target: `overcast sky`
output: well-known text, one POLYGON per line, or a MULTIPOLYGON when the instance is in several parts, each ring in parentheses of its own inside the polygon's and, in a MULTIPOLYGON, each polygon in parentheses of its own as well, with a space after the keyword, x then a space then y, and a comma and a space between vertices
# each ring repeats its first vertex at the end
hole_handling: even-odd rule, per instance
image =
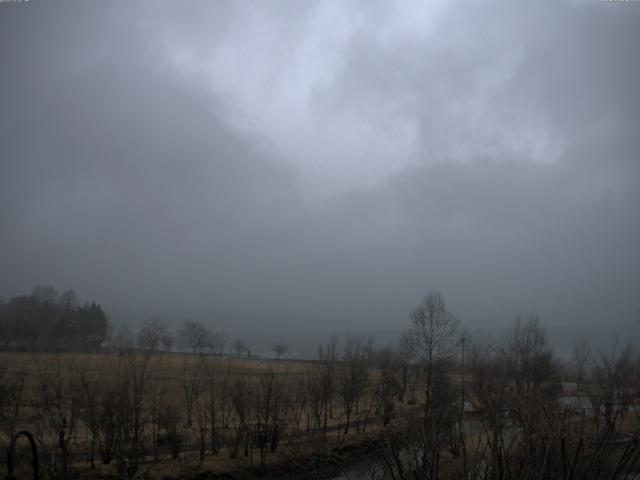
POLYGON ((30 291, 38 283, 74 289, 82 300, 97 300, 110 312, 127 311, 168 320, 205 319, 225 329, 353 330, 405 328, 410 310, 427 291, 442 291, 453 313, 471 327, 504 324, 519 312, 536 311, 547 324, 634 322, 640 315, 640 2, 567 1, 491 2, 448 1, 366 2, 55 1, 33 0, 21 3, 0 3, 0 294, 5 298, 30 291))

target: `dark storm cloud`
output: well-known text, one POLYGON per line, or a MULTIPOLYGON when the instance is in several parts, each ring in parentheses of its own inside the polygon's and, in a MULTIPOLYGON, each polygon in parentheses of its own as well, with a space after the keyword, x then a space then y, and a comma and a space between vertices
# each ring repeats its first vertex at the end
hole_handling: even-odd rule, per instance
POLYGON ((408 310, 427 290, 442 289, 454 312, 472 325, 502 323, 519 311, 535 310, 550 322, 632 321, 639 305, 640 186, 638 125, 640 70, 635 51, 640 7, 600 2, 532 3, 464 3, 372 4, 363 12, 360 4, 283 2, 255 5, 241 4, 34 2, 4 5, 0 13, 0 56, 3 66, 0 95, 1 186, 0 292, 9 297, 40 282, 75 288, 82 297, 168 319, 207 318, 227 328, 401 328, 408 310))
MULTIPOLYGON (((24 283, 33 282, 33 277, 41 277, 53 283, 90 284, 93 292, 120 290, 127 302, 150 296, 157 286, 161 298, 170 284, 172 290, 203 290, 197 283, 199 269, 225 254, 226 247, 245 248, 247 229, 265 224, 271 210, 281 208, 279 196, 290 189, 292 174, 260 152, 258 143, 239 138, 222 125, 218 117, 224 110, 213 96, 176 75, 145 38, 135 33, 113 42, 105 32, 91 32, 89 28, 81 35, 61 31, 51 44, 41 43, 37 51, 45 61, 58 51, 67 52, 77 41, 91 41, 95 36, 108 40, 101 59, 94 63, 89 51, 69 59, 63 55, 60 64, 42 69, 29 57, 16 67, 25 69, 24 84, 17 80, 3 89, 6 103, 16 102, 16 92, 32 113, 16 106, 16 115, 7 115, 3 168, 4 197, 7 251, 23 253, 6 257, 14 277, 25 271, 24 283), (45 82, 43 75, 49 75, 60 80, 45 82)), ((107 31, 114 27, 109 24, 100 27, 107 31)), ((17 281, 6 276, 6 282, 17 281)))

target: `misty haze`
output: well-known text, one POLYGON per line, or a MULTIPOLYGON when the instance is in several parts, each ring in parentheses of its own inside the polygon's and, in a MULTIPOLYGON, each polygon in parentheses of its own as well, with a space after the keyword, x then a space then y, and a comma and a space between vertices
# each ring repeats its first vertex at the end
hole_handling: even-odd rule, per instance
POLYGON ((164 1, 0 0, 0 445, 7 459, 0 472, 9 479, 252 479, 411 480, 424 479, 640 479, 640 1, 591 0, 509 2, 413 1, 164 1))

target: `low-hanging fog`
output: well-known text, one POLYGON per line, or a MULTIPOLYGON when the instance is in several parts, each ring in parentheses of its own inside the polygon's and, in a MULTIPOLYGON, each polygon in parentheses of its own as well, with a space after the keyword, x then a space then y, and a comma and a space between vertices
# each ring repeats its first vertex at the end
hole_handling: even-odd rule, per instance
POLYGON ((308 332, 398 330, 407 326, 409 311, 427 291, 442 291, 452 313, 471 329, 506 325, 518 312, 536 312, 547 326, 635 324, 640 317, 640 3, 591 1, 533 2, 167 2, 32 1, 0 4, 0 294, 5 298, 30 291, 37 283, 75 289, 80 299, 99 301, 116 322, 158 317, 169 323, 198 318, 224 330, 308 332))

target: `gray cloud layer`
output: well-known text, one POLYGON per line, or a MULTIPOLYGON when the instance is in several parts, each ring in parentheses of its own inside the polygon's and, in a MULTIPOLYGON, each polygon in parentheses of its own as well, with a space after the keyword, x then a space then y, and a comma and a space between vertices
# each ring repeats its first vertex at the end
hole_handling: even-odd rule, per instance
POLYGON ((453 311, 471 326, 502 323, 519 311, 535 310, 551 323, 634 321, 640 306, 640 138, 640 56, 640 4, 613 2, 417 2, 395 3, 303 2, 244 3, 240 2, 32 2, 0 5, 0 225, 0 291, 5 297, 26 291, 39 282, 75 288, 81 297, 170 319, 207 318, 226 328, 401 328, 411 307, 427 290, 443 290, 453 311))

